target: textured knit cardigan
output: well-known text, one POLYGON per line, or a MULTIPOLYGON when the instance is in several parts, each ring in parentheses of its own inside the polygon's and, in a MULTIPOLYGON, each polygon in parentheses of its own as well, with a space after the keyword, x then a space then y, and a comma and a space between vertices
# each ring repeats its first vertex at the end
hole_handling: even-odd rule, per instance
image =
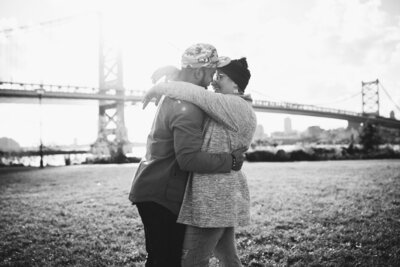
MULTIPOLYGON (((212 153, 231 152, 237 149, 250 146, 257 125, 256 116, 251 104, 251 99, 246 100, 240 95, 214 93, 206 90, 202 87, 184 82, 169 82, 156 85, 153 90, 169 97, 190 102, 200 107, 210 117, 205 120, 203 132, 204 138, 201 150, 212 153)), ((246 178, 242 171, 231 171, 230 173, 206 174, 192 173, 188 180, 184 197, 178 219, 179 223, 200 227, 231 227, 244 226, 250 224, 250 199, 248 186, 246 178)))

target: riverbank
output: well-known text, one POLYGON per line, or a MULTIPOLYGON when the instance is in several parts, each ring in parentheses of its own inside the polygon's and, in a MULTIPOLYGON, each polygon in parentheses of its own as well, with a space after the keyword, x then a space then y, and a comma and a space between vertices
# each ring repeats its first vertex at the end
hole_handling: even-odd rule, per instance
MULTIPOLYGON (((306 145, 303 144, 299 145, 264 146, 252 147, 246 153, 246 160, 250 162, 280 162, 303 161, 345 160, 374 159, 400 159, 400 145, 382 145, 376 150, 365 152, 360 146, 338 145, 320 145, 312 144, 306 145)), ((45 166, 63 166, 87 164, 102 164, 125 163, 138 163, 145 154, 146 146, 136 146, 124 159, 118 162, 113 162, 106 158, 99 158, 90 153, 86 153, 50 155, 45 155, 43 159, 45 166)), ((40 157, 36 155, 30 156, 10 156, 0 155, 0 167, 13 166, 40 167, 40 157)))
POLYGON ((325 145, 321 145, 315 146, 309 145, 307 146, 290 146, 286 148, 272 147, 256 147, 247 152, 246 153, 246 159, 250 162, 279 162, 302 161, 313 161, 336 160, 345 160, 380 159, 400 159, 400 145, 383 145, 374 150, 367 151, 363 150, 361 146, 349 146, 333 145, 329 146, 325 145))

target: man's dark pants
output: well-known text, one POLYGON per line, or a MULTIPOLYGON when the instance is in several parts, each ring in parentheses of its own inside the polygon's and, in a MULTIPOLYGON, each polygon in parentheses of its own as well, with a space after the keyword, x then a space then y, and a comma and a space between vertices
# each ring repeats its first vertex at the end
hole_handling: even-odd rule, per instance
POLYGON ((145 202, 141 203, 137 203, 136 205, 144 226, 144 230, 146 242, 146 250, 148 254, 145 267, 157 267, 161 266, 166 267, 177 267, 181 266, 182 247, 185 233, 185 225, 176 223, 177 215, 173 214, 170 210, 154 202, 145 202))

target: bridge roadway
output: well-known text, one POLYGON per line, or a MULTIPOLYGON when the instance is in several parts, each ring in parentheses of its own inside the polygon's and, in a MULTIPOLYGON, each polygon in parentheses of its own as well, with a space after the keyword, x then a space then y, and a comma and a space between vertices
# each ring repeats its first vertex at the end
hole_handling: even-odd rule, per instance
POLYGON ((400 129, 400 120, 392 119, 380 116, 365 114, 337 109, 318 107, 317 106, 300 104, 283 102, 277 102, 261 100, 253 100, 253 106, 255 110, 260 112, 279 113, 310 116, 321 117, 336 119, 346 120, 353 123, 364 123, 368 120, 372 123, 376 123, 382 126, 390 128, 400 129))
MULTIPOLYGON (((145 91, 126 90, 121 93, 113 91, 109 91, 106 93, 100 93, 99 89, 95 88, 76 86, 67 86, 17 83, 5 82, 0 82, 0 98, 34 98, 61 99, 84 100, 109 100, 131 102, 140 102, 143 98, 145 91)), ((400 129, 400 120, 348 111, 336 109, 319 107, 311 105, 307 105, 283 102, 277 102, 262 100, 253 100, 253 106, 256 112, 282 113, 287 114, 311 116, 345 120, 354 123, 363 123, 368 120, 372 123, 376 123, 383 126, 391 128, 400 129)))

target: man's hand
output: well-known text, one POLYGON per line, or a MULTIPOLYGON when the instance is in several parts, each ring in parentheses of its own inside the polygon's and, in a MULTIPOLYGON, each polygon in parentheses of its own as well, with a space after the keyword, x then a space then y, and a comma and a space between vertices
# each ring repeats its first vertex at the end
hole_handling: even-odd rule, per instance
POLYGON ((149 102, 151 102, 152 99, 155 98, 155 105, 157 106, 160 101, 162 97, 162 94, 158 92, 157 87, 157 85, 155 85, 146 93, 142 101, 143 105, 142 108, 145 109, 149 102))
POLYGON ((157 83, 161 78, 165 76, 165 81, 171 81, 176 80, 177 77, 179 73, 179 69, 174 66, 170 65, 162 67, 159 68, 155 71, 154 72, 151 77, 153 84, 157 83))
MULTIPOLYGON (((180 70, 174 66, 170 65, 162 67, 161 67, 154 71, 151 77, 153 84, 157 83, 161 78, 165 76, 165 81, 169 81, 174 80, 178 77, 179 73, 180 70)), ((155 98, 155 105, 157 106, 162 97, 162 94, 158 93, 156 85, 155 84, 146 94, 142 102, 143 104, 142 108, 145 109, 149 102, 154 98, 155 98)))
POLYGON ((249 149, 246 147, 235 150, 231 153, 232 157, 232 170, 239 171, 242 167, 243 163, 245 159, 245 155, 244 153, 249 149))

